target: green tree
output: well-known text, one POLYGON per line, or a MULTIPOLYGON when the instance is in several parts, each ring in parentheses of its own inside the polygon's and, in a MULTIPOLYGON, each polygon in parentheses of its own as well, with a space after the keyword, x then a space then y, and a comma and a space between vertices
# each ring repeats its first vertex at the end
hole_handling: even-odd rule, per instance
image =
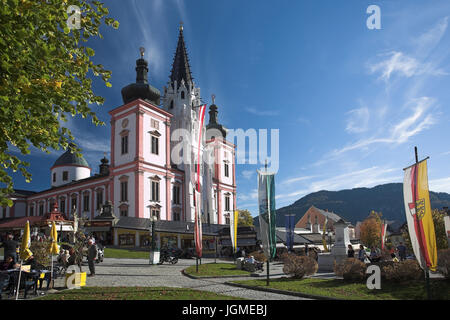
POLYGON ((363 221, 361 225, 360 238, 362 243, 367 246, 370 247, 374 246, 379 247, 381 246, 381 218, 382 214, 372 211, 368 217, 363 221))
MULTIPOLYGON (((44 152, 50 153, 50 149, 67 148, 74 138, 69 130, 60 124, 70 116, 80 115, 84 118, 89 117, 95 125, 104 125, 88 105, 93 104, 102 104, 105 99, 94 94, 92 87, 92 76, 101 77, 107 86, 112 87, 108 80, 112 74, 100 64, 94 64, 90 59, 96 52, 85 44, 91 38, 96 37, 103 38, 98 29, 104 24, 117 29, 119 23, 108 16, 108 10, 99 1, 87 0, 0 0, 0 190, 0 206, 12 205, 12 201, 7 198, 13 191, 13 182, 8 172, 20 170, 28 183, 31 179, 31 174, 27 171, 28 163, 15 155, 17 148, 22 156, 29 154, 31 145, 44 152), (80 29, 69 29, 68 21, 73 23, 74 11, 67 13, 69 5, 77 5, 80 10, 80 29)), ((82 150, 75 147, 77 154, 82 150)))
POLYGON ((253 218, 248 210, 244 209, 246 210, 238 210, 239 214, 238 219, 238 226, 253 226, 253 218))

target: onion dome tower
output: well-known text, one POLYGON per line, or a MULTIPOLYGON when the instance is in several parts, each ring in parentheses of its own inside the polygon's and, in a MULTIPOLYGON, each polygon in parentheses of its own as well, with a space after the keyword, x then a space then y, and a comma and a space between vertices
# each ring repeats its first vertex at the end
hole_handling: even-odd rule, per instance
POLYGON ((128 103, 139 98, 149 102, 157 106, 160 104, 160 91, 154 87, 149 84, 148 79, 148 62, 143 58, 145 49, 142 46, 140 49, 141 58, 136 61, 136 83, 129 84, 128 86, 124 87, 121 91, 124 104, 128 103))
MULTIPOLYGON (((208 125, 206 127, 207 130, 213 129, 218 130, 221 134, 223 139, 225 139, 226 138, 227 130, 224 126, 218 123, 218 108, 216 104, 215 103, 215 95, 212 95, 212 101, 214 103, 210 106, 209 115, 210 116, 208 125)), ((214 134, 213 135, 209 138, 213 138, 214 134)), ((207 135, 210 136, 210 134, 207 135)))
POLYGON ((70 144, 68 150, 64 153, 56 160, 51 168, 51 186, 55 187, 66 184, 70 182, 90 177, 91 169, 89 165, 83 156, 79 156, 72 150, 74 146, 73 144, 70 144))

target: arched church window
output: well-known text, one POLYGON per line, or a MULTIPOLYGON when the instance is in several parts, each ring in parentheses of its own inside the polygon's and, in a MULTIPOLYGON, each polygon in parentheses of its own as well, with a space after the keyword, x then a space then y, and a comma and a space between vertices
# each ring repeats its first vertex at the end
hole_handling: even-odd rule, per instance
POLYGON ((170 103, 170 109, 173 109, 174 104, 173 101, 173 99, 170 103))
POLYGON ((181 91, 181 99, 185 99, 185 95, 184 91, 181 91))

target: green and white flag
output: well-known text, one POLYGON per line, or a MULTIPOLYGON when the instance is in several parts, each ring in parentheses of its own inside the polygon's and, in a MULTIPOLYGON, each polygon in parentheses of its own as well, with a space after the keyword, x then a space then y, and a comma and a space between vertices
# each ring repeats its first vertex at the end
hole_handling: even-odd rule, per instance
POLYGON ((274 173, 264 172, 258 170, 258 188, 259 210, 260 233, 264 251, 268 259, 274 259, 276 252, 276 221, 275 198, 275 188, 274 173))

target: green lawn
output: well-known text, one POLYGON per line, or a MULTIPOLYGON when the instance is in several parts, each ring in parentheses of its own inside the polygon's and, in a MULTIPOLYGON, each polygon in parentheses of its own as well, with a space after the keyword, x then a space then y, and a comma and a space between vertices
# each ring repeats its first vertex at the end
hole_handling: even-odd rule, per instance
POLYGON ((212 293, 213 292, 200 291, 191 289, 167 287, 84 287, 80 289, 65 290, 57 293, 38 298, 36 300, 241 300, 241 299, 234 297, 212 293))
POLYGON ((236 269, 236 265, 229 263, 209 263, 203 264, 198 266, 198 274, 196 271, 196 265, 190 266, 184 271, 188 274, 199 277, 213 277, 243 275, 247 275, 251 274, 248 271, 236 269))
POLYGON ((105 248, 104 257, 107 258, 119 258, 140 259, 150 259, 150 252, 148 251, 142 251, 130 249, 123 249, 109 248, 105 248))
MULTIPOLYGON (((424 281, 413 281, 401 284, 393 283, 381 282, 381 290, 368 290, 365 282, 355 283, 350 283, 340 279, 317 279, 309 278, 298 280, 284 278, 270 280, 270 288, 314 295, 325 296, 339 299, 360 300, 419 300, 426 299, 426 293, 424 281)), ((450 282, 443 280, 431 280, 431 286, 432 298, 437 299, 450 300, 450 282)), ((267 287, 265 278, 260 280, 235 281, 233 282, 253 286, 267 287)))

